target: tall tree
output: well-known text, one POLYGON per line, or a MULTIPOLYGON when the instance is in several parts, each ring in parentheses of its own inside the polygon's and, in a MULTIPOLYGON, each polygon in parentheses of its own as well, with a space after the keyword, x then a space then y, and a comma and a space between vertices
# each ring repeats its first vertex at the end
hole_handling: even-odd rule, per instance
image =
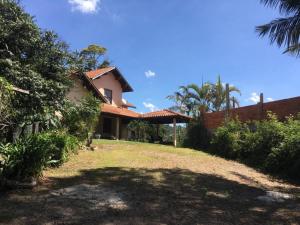
POLYGON ((264 5, 270 7, 279 9, 279 12, 285 17, 279 18, 274 20, 269 23, 259 26, 256 29, 260 36, 268 36, 272 44, 277 42, 278 47, 285 46, 285 49, 284 53, 290 53, 294 55, 299 56, 300 52, 300 44, 299 40, 300 36, 300 0, 260 0, 264 5))
POLYGON ((188 86, 180 86, 178 90, 172 95, 167 96, 167 99, 172 100, 175 104, 174 106, 170 107, 170 109, 182 113, 189 115, 192 111, 193 107, 193 103, 190 98, 188 86))
POLYGON ((64 103, 64 97, 69 84, 67 75, 68 73, 68 67, 67 63, 69 56, 68 46, 58 38, 55 33, 48 31, 42 31, 35 23, 32 17, 24 11, 17 1, 11 0, 2 0, 0 3, 0 75, 6 78, 7 81, 18 87, 29 91, 30 95, 16 95, 12 102, 13 106, 16 110, 15 123, 30 122, 43 119, 47 115, 54 114, 54 111, 61 109, 64 103))
POLYGON ((96 69, 105 67, 109 65, 109 61, 107 60, 103 60, 103 58, 107 51, 107 49, 99 45, 91 44, 93 45, 90 45, 86 48, 81 51, 78 55, 78 60, 80 67, 80 69, 82 69, 85 71, 95 70, 96 69))
POLYGON ((199 115, 204 112, 206 112, 210 110, 211 100, 211 84, 207 83, 205 83, 201 85, 203 86, 199 86, 195 84, 191 84, 187 86, 188 90, 188 95, 190 99, 191 99, 195 106, 193 110, 195 115, 199 115))
MULTIPOLYGON (((226 103, 226 89, 224 84, 222 83, 221 78, 219 75, 217 81, 215 84, 211 84, 211 110, 214 111, 220 111, 225 109, 226 103)), ((239 89, 232 85, 230 85, 229 88, 229 94, 236 93, 241 94, 240 90, 239 89)), ((230 97, 231 108, 234 105, 238 105, 238 102, 236 98, 230 97)))

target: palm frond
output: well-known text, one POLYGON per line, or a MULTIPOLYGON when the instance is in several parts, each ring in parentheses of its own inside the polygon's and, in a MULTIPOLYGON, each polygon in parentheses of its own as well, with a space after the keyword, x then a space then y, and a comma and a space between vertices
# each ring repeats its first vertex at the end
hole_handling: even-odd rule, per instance
POLYGON ((283 13, 287 15, 291 13, 299 13, 300 11, 300 1, 298 0, 261 0, 261 3, 265 5, 266 6, 274 8, 279 8, 280 13, 283 13))
POLYGON ((261 2, 267 6, 278 8, 279 7, 280 12, 284 13, 289 16, 285 18, 279 18, 272 21, 270 23, 255 27, 257 31, 261 37, 268 36, 270 40, 271 44, 276 43, 280 47, 284 45, 287 49, 283 53, 289 53, 294 54, 298 56, 300 53, 299 43, 300 35, 300 0, 261 0, 261 2))

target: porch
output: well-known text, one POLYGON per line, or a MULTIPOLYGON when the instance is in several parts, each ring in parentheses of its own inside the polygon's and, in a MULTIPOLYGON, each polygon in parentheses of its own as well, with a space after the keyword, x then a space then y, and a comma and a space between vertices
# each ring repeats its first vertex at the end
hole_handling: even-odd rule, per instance
POLYGON ((176 148, 177 142, 176 131, 178 123, 188 123, 192 118, 187 116, 167 109, 159 111, 142 114, 137 113, 126 108, 121 108, 112 106, 107 104, 103 104, 101 110, 102 110, 98 127, 97 128, 96 133, 100 134, 101 138, 105 138, 119 140, 128 140, 131 134, 127 127, 130 121, 135 120, 140 120, 149 122, 151 124, 157 124, 157 131, 160 124, 173 124, 173 143, 176 148))

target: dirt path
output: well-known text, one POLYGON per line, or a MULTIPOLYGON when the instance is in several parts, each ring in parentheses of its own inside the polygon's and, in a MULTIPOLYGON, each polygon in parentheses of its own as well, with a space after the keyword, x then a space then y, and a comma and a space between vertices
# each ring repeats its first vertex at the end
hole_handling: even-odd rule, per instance
POLYGON ((275 180, 244 165, 188 149, 178 149, 157 145, 102 141, 98 143, 98 149, 93 152, 81 152, 60 168, 46 171, 43 184, 34 190, 20 191, 0 192, 0 224, 300 224, 300 187, 279 180, 275 180))

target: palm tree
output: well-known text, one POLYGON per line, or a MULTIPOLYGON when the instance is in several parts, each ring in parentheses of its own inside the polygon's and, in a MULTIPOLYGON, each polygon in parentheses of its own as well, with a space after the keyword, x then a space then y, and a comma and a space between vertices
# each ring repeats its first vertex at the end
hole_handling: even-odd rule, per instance
MULTIPOLYGON (((217 81, 215 84, 211 84, 211 110, 214 111, 220 111, 225 109, 226 103, 226 89, 224 84, 222 83, 221 78, 219 75, 217 81)), ((235 97, 231 96, 230 99, 230 107, 232 107, 235 105, 239 106, 239 103, 237 99, 235 97)), ((239 94, 241 94, 240 90, 234 86, 232 85, 230 86, 229 87, 229 94, 235 92, 239 94)))
POLYGON ((194 115, 200 114, 201 116, 201 113, 210 111, 211 99, 211 84, 207 83, 201 85, 201 87, 195 84, 192 84, 187 86, 189 94, 189 97, 192 101, 194 106, 196 106, 197 107, 193 109, 194 115))
POLYGON ((176 104, 173 106, 169 108, 172 110, 177 111, 185 114, 190 115, 191 111, 193 107, 193 103, 190 101, 188 88, 185 86, 180 86, 178 91, 177 91, 172 95, 167 96, 167 99, 171 100, 176 104))
POLYGON ((280 47, 284 45, 286 48, 284 53, 290 53, 299 56, 300 52, 300 44, 299 40, 300 36, 300 0, 260 0, 266 6, 274 8, 279 8, 279 12, 286 17, 276 19, 267 24, 259 26, 256 29, 260 36, 268 36, 272 44, 275 43, 280 47))

